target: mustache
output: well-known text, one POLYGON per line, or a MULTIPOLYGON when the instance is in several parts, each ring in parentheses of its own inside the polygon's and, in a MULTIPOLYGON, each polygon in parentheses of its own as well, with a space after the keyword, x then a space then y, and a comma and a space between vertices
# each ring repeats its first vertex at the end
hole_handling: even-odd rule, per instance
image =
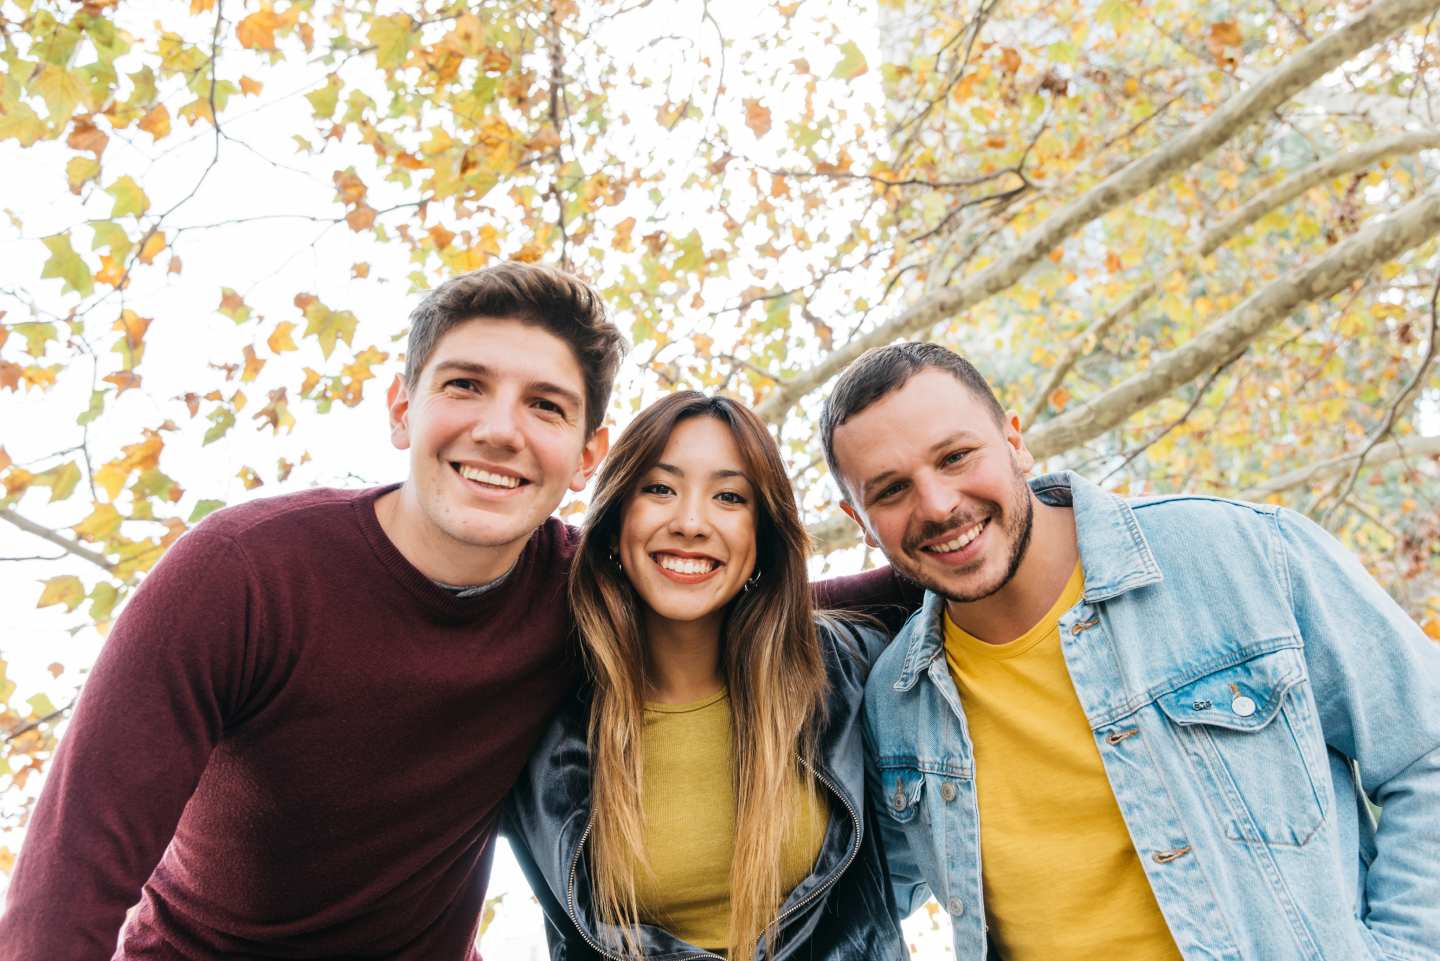
POLYGON ((989 518, 990 514, 979 514, 961 517, 955 515, 943 521, 925 521, 915 530, 908 533, 902 541, 902 548, 911 552, 919 550, 921 544, 932 540, 945 539, 944 535, 957 534, 989 518))

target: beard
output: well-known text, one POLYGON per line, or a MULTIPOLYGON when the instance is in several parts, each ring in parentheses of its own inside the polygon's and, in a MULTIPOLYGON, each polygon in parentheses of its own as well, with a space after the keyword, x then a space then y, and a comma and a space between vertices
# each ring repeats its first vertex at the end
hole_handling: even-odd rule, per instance
POLYGON ((997 509, 991 512, 989 526, 999 525, 999 531, 1009 545, 1009 553, 1004 574, 992 583, 979 583, 962 591, 923 570, 922 566, 911 559, 918 550, 914 545, 967 529, 983 519, 985 515, 952 518, 942 522, 925 524, 912 536, 907 536, 902 546, 902 556, 888 558, 895 572, 904 579, 955 603, 970 603, 989 597, 1004 588, 1014 577, 1023 561, 1031 539, 1034 515, 1032 495, 1023 474, 1017 471, 1015 493, 1009 505, 997 505, 997 509))

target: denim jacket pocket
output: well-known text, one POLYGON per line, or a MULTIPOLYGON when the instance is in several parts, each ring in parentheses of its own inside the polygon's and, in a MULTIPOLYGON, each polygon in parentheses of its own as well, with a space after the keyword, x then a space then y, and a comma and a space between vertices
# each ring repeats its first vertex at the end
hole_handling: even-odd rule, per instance
POLYGON ((1197 776, 1200 789, 1232 839, 1248 843, 1297 847, 1307 844, 1327 817, 1323 797, 1317 786, 1315 752, 1324 750, 1313 703, 1309 696, 1303 659, 1297 649, 1287 648, 1250 658, 1206 675, 1158 698, 1156 704, 1175 728, 1176 736, 1197 776))
POLYGON ((885 813, 897 824, 906 824, 913 820, 921 805, 924 786, 924 775, 914 762, 882 762, 878 766, 883 795, 878 799, 885 813))

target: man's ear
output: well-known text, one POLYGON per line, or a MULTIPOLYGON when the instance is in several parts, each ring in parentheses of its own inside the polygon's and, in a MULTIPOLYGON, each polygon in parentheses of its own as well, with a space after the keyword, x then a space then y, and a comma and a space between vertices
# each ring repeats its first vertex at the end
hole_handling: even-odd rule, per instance
POLYGON ((583 491, 592 476, 608 452, 609 444, 608 426, 601 426, 585 441, 580 462, 569 484, 569 489, 576 492, 583 491))
POLYGON ((880 548, 881 546, 878 541, 872 534, 862 517, 854 507, 847 501, 842 500, 840 506, 843 512, 860 527, 865 543, 872 548, 880 548))
POLYGON ((387 390, 386 398, 390 427, 391 443, 398 449, 408 449, 410 445, 408 422, 409 394, 401 375, 397 374, 387 390))
POLYGON ((1019 414, 1014 410, 1007 412, 1003 429, 1006 442, 1012 449, 1012 457, 1022 473, 1029 471, 1035 465, 1035 458, 1028 450, 1024 442, 1019 414))

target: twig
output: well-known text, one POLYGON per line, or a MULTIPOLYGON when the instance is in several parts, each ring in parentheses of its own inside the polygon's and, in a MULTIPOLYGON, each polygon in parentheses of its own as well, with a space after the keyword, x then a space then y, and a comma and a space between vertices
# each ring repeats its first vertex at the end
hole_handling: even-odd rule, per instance
POLYGON ((72 700, 63 706, 58 708, 42 717, 29 721, 19 726, 5 735, 4 742, 8 744, 24 734, 56 719, 70 710, 76 704, 76 698, 72 700))
POLYGON ((1438 270, 1430 301, 1430 327, 1426 350, 1414 375, 1387 409, 1381 424, 1372 434, 1366 446, 1360 453, 1346 479, 1334 487, 1326 499, 1334 499, 1319 520, 1322 526, 1327 522, 1337 508, 1350 496, 1367 457, 1374 448, 1389 435, 1402 409, 1408 407, 1423 385, 1437 352, 1437 344, 1440 340, 1440 313, 1436 313, 1440 305, 1440 272, 1438 270))
POLYGON ((0 508, 0 520, 4 520, 26 532, 46 540, 55 545, 60 547, 68 553, 85 560, 108 572, 113 572, 113 566, 105 557, 58 533, 20 515, 10 508, 0 508))

